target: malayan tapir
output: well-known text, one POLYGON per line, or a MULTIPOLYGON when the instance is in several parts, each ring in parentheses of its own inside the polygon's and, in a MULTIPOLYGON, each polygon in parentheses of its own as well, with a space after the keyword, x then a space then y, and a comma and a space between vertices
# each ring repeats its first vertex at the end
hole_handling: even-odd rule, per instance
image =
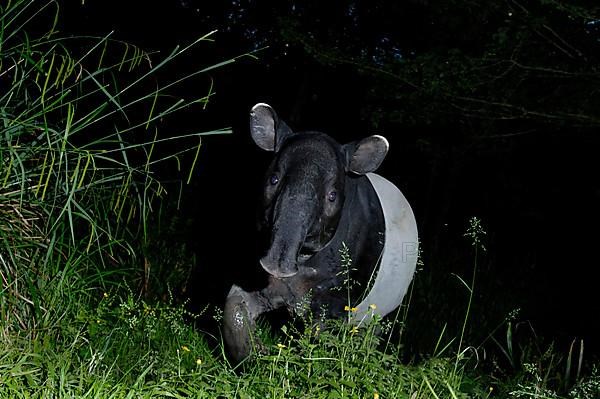
POLYGON ((313 314, 328 317, 348 315, 347 308, 354 308, 349 322, 359 325, 367 323, 374 314, 384 316, 399 306, 407 290, 415 270, 418 248, 417 228, 412 210, 404 196, 392 183, 373 172, 380 166, 388 151, 388 142, 384 137, 376 135, 343 145, 321 132, 293 132, 269 105, 260 103, 253 107, 250 114, 250 133, 255 143, 262 149, 276 154, 264 178, 262 209, 262 223, 269 229, 270 244, 259 263, 270 276, 268 285, 260 291, 247 292, 234 284, 227 297, 224 314, 224 337, 229 352, 234 361, 239 362, 250 354, 256 342, 254 334, 257 316, 283 306, 295 314, 309 307, 313 314), (344 283, 348 278, 361 282, 362 297, 348 298, 344 283), (349 269, 342 261, 342 248, 351 257, 352 265, 349 269))

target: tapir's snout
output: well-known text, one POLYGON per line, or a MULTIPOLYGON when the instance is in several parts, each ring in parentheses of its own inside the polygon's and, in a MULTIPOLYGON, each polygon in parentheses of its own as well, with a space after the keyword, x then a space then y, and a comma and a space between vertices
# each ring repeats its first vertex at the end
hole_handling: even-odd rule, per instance
POLYGON ((303 258, 301 255, 309 227, 315 211, 311 206, 310 202, 299 196, 291 200, 280 196, 276 208, 272 229, 271 244, 264 257, 260 259, 260 263, 264 270, 276 278, 282 278, 291 277, 297 274, 299 270, 298 264, 302 262, 303 258))

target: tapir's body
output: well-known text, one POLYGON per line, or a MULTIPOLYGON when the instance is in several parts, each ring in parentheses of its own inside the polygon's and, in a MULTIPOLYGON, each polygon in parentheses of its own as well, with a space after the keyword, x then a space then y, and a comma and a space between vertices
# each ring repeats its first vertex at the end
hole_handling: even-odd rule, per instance
MULTIPOLYGON (((257 104, 251 114, 251 133, 258 147, 275 152, 276 156, 266 175, 263 200, 264 216, 263 223, 270 232, 270 245, 260 263, 270 275, 268 286, 261 291, 249 293, 236 286, 232 287, 226 303, 224 333, 229 352, 236 361, 243 360, 252 350, 252 335, 258 315, 280 307, 287 307, 290 312, 300 313, 308 308, 317 316, 338 317, 344 314, 346 304, 350 306, 347 287, 360 285, 359 292, 364 293, 377 267, 385 248, 386 222, 384 213, 390 214, 390 200, 384 208, 380 196, 368 175, 378 167, 387 153, 388 143, 382 136, 371 136, 359 142, 341 145, 325 134, 316 132, 293 133, 267 104, 257 104), (346 248, 351 260, 350 268, 342 262, 342 248, 346 248)), ((399 289, 401 301, 414 270, 415 258, 388 267, 389 276, 399 275, 395 268, 404 268, 399 289)), ((416 229, 411 210, 407 224, 410 235, 402 235, 416 241, 416 229)), ((380 287, 374 298, 380 298, 395 287, 375 282, 380 287)), ((391 203, 391 207, 405 198, 400 194, 391 203)), ((353 289, 351 301, 360 299, 353 289)), ((395 219, 404 218, 404 213, 396 213, 395 219)), ((388 223, 388 236, 391 226, 401 223, 388 223)), ((391 258, 398 258, 399 250, 391 258)))

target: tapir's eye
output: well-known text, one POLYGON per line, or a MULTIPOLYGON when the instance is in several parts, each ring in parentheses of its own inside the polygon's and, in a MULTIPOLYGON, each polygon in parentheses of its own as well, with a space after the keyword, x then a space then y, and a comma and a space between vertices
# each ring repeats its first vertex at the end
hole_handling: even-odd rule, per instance
POLYGON ((332 202, 336 202, 335 201, 337 197, 337 193, 338 192, 334 191, 329 192, 329 193, 327 197, 328 201, 332 202))
POLYGON ((276 185, 279 181, 279 177, 277 175, 273 174, 274 175, 271 175, 269 180, 271 185, 276 185))

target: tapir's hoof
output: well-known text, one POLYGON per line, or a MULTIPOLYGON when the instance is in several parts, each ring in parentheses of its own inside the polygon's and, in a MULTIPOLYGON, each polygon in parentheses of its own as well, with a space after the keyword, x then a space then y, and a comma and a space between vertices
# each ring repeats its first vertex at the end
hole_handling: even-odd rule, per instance
POLYGON ((254 336, 256 326, 255 319, 260 312, 258 303, 253 293, 248 293, 238 286, 233 285, 228 295, 225 306, 224 315, 224 337, 227 348, 232 360, 237 364, 249 356, 254 348, 261 345, 254 336))

